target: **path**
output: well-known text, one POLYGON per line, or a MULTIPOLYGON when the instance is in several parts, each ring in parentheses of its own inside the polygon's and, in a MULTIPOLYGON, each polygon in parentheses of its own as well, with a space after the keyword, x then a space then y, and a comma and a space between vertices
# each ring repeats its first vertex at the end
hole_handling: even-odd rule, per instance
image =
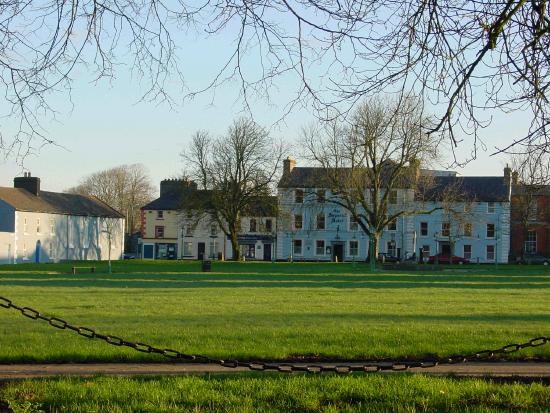
MULTIPOLYGON (((196 374, 249 372, 246 368, 225 368, 215 365, 207 364, 145 363, 89 363, 85 364, 0 364, 0 380, 35 378, 54 376, 79 376, 83 377, 95 375, 113 375, 122 376, 145 375, 179 375, 196 374)), ((408 370, 413 373, 421 373, 434 375, 479 376, 504 377, 539 377, 550 378, 550 362, 509 362, 505 363, 470 363, 438 366, 426 369, 414 368, 408 370)), ((386 371, 382 374, 392 373, 386 371)))

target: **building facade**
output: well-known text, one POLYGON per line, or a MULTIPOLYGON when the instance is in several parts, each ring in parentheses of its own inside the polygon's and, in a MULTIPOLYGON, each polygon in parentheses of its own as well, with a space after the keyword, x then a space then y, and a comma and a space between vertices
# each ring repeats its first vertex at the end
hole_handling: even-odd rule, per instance
POLYGON ((544 185, 533 185, 519 184, 516 177, 512 190, 511 217, 511 262, 529 262, 530 259, 536 256, 550 257, 550 186, 544 185))
MULTIPOLYGON (((161 180, 159 198, 141 208, 141 228, 142 232, 141 255, 143 259, 183 259, 187 260, 206 259, 224 259, 233 255, 231 243, 211 213, 211 191, 198 189, 195 182, 181 179, 161 180)), ((242 258, 250 260, 271 260, 275 258, 276 202, 274 196, 259 200, 241 219, 241 230, 238 237, 242 258)))
MULTIPOLYGON (((379 252, 400 259, 425 259, 436 254, 457 255, 479 263, 508 262, 510 239, 510 171, 506 169, 503 177, 457 177, 454 172, 422 170, 421 174, 430 174, 431 186, 422 193, 408 187, 396 188, 389 197, 389 212, 400 210, 407 212, 388 225, 379 238, 379 252)), ((284 162, 283 177, 278 185, 279 223, 277 234, 277 259, 299 261, 363 261, 368 259, 370 247, 369 237, 354 220, 348 210, 330 199, 337 199, 323 184, 322 174, 318 168, 299 168, 291 158, 284 162)))
POLYGON ((34 262, 38 263, 55 262, 63 260, 94 260, 121 259, 124 246, 124 219, 122 215, 96 198, 73 194, 67 194, 44 191, 40 190, 40 179, 27 174, 23 177, 14 178, 14 188, 0 188, 0 263, 15 263, 34 262))

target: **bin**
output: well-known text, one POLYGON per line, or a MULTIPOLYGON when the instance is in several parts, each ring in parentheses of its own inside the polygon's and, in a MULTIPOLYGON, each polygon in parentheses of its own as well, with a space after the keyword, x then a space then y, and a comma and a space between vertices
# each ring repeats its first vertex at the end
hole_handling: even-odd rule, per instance
POLYGON ((202 263, 202 272, 209 272, 211 271, 212 261, 208 260, 203 260, 202 263))

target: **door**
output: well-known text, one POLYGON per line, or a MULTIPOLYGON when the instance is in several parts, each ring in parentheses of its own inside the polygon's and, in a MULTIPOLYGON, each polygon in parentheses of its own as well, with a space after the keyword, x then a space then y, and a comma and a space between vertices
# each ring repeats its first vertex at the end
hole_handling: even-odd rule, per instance
POLYGON ((41 242, 39 239, 36 243, 35 252, 35 263, 40 263, 41 255, 41 242))
POLYGON ((271 256, 271 250, 272 244, 264 244, 263 247, 263 260, 266 261, 271 261, 272 257, 271 256))
POLYGON ((203 242, 199 242, 198 245, 198 258, 199 260, 203 260, 205 257, 205 243, 203 242))
POLYGON ((439 250, 441 255, 449 255, 451 254, 451 250, 450 243, 448 242, 440 242, 440 250, 439 250))
POLYGON ((342 262, 344 257, 343 244, 334 244, 332 248, 333 254, 333 261, 342 262))

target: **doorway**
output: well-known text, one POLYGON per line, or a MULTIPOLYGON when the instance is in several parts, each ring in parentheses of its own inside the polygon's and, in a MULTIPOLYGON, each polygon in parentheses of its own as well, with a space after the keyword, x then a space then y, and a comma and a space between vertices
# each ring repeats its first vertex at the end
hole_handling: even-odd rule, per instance
POLYGON ((344 246, 341 242, 337 244, 333 244, 332 249, 332 261, 341 262, 343 261, 344 257, 344 246))
POLYGON ((266 261, 271 261, 272 257, 271 250, 271 244, 263 244, 263 260, 266 261))
POLYGON ((199 242, 198 245, 198 260, 203 260, 205 257, 205 243, 203 242, 199 242))
POLYGON ((451 253, 451 247, 449 242, 447 241, 441 241, 439 244, 439 253, 442 255, 450 255, 451 253))

